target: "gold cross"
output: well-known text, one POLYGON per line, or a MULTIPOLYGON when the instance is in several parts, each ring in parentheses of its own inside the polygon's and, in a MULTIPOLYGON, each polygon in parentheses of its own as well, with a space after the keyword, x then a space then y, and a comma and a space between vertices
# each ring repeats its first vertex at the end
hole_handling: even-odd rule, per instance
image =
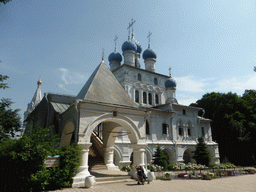
POLYGON ((147 35, 148 40, 148 44, 150 48, 150 36, 153 34, 149 32, 148 37, 147 35))
POLYGON ((131 23, 129 23, 129 25, 127 29, 129 30, 129 37, 130 35, 130 27, 132 27, 132 35, 133 33, 133 25, 136 21, 135 19, 134 22, 132 18, 131 23))

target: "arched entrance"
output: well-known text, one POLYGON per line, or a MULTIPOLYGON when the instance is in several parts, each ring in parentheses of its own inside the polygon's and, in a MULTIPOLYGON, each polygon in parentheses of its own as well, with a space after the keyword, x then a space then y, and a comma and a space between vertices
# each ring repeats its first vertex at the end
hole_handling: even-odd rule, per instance
POLYGON ((147 145, 144 139, 139 139, 141 138, 140 131, 132 120, 124 116, 119 115, 119 116, 114 118, 112 114, 106 114, 99 117, 91 123, 86 127, 84 128, 84 132, 78 134, 79 138, 78 139, 78 143, 82 148, 82 161, 78 171, 79 171, 77 175, 72 179, 74 179, 73 186, 77 186, 76 183, 80 183, 82 179, 90 175, 88 167, 88 160, 89 148, 92 144, 90 141, 91 136, 96 126, 103 123, 103 141, 104 163, 110 169, 117 167, 114 164, 114 147, 115 139, 117 134, 120 130, 125 129, 131 142, 130 147, 133 148, 133 163, 137 165, 141 165, 145 166, 145 149, 147 145))
POLYGON ((175 164, 176 162, 176 156, 174 150, 170 148, 166 148, 163 150, 167 157, 167 160, 168 164, 175 164))
POLYGON ((62 146, 71 144, 73 142, 72 139, 74 140, 74 133, 75 127, 73 123, 74 122, 69 121, 65 126, 62 132, 60 143, 60 147, 62 147, 62 146))
POLYGON ((193 156, 192 150, 193 151, 191 148, 189 148, 185 150, 183 156, 184 163, 187 164, 190 162, 191 163, 196 163, 195 159, 192 158, 193 156))

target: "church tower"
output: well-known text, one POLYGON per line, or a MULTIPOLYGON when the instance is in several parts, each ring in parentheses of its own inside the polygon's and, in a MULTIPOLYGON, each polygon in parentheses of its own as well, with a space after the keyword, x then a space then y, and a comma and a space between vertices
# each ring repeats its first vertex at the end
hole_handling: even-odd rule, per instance
POLYGON ((41 91, 41 87, 40 87, 42 83, 41 79, 40 78, 37 82, 37 89, 30 103, 28 103, 27 109, 24 113, 24 120, 26 120, 26 119, 29 115, 35 108, 40 102, 42 99, 41 91))

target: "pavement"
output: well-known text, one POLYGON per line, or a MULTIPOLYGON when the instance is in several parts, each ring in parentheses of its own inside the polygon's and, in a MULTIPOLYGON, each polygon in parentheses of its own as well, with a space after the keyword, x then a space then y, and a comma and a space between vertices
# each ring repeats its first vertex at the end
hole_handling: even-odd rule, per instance
POLYGON ((155 180, 149 184, 145 183, 145 185, 137 185, 137 182, 135 180, 126 182, 94 185, 93 188, 68 188, 55 191, 58 192, 149 192, 151 191, 156 192, 160 191, 162 192, 166 191, 179 192, 217 192, 215 191, 222 192, 256 192, 256 174, 249 174, 247 175, 221 178, 217 179, 209 180, 186 180, 174 179, 170 181, 164 180, 155 180))

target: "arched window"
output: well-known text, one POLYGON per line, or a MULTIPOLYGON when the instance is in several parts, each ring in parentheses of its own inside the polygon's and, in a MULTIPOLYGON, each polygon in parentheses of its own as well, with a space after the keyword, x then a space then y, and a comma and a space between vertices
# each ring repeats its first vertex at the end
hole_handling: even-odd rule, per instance
POLYGON ((157 85, 158 85, 158 81, 157 78, 154 78, 154 84, 157 85))
POLYGON ((143 92, 143 103, 146 104, 147 104, 147 96, 146 92, 143 92))
POLYGON ((146 134, 149 135, 150 135, 150 130, 148 121, 146 121, 146 134))
POLYGON ((139 103, 139 91, 137 89, 135 92, 135 102, 139 103))
POLYGON ((151 106, 152 104, 152 96, 150 92, 148 95, 148 102, 151 106))
POLYGON ((186 115, 186 111, 187 110, 183 109, 183 115, 186 115))
POLYGON ((155 104, 159 104, 159 98, 157 93, 155 96, 155 104))
POLYGON ((138 81, 141 81, 141 75, 142 74, 138 73, 137 78, 138 81))

